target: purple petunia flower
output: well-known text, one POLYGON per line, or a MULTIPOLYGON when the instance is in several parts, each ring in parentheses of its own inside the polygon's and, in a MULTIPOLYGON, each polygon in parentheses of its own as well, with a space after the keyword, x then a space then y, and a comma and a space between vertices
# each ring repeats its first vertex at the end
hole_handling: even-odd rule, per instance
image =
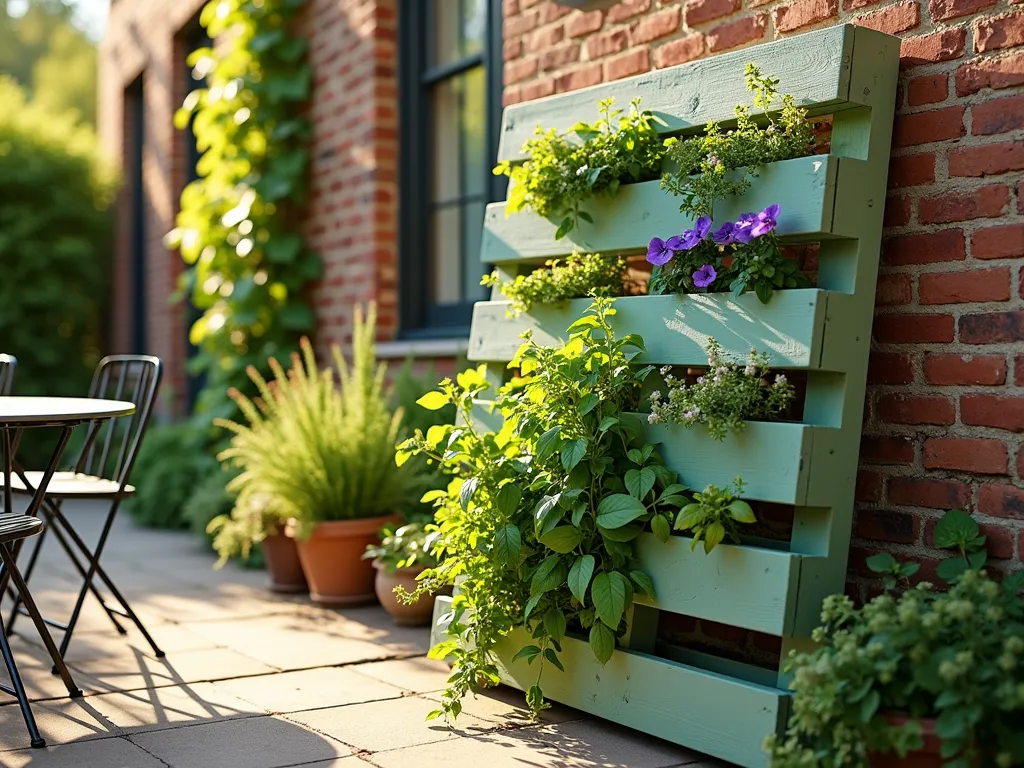
POLYGON ((692 277, 695 286, 699 288, 705 288, 711 285, 718 276, 713 266, 709 264, 705 264, 693 273, 692 277))
POLYGON ((725 222, 721 227, 712 234, 713 241, 718 245, 723 246, 732 244, 738 242, 733 235, 737 225, 732 222, 725 222))
POLYGON ((777 218, 780 211, 780 207, 777 203, 767 207, 757 215, 757 219, 751 228, 751 232, 754 237, 760 237, 774 230, 777 225, 777 218))
POLYGON ((693 229, 687 230, 682 233, 682 250, 690 250, 700 244, 709 233, 712 223, 710 217, 704 216, 698 219, 693 229))
MULTIPOLYGON (((650 242, 647 254, 647 261, 653 265, 658 266, 663 266, 671 260, 674 254, 673 249, 664 241, 661 238, 655 237, 650 242)), ((676 238, 669 238, 670 242, 676 238)))

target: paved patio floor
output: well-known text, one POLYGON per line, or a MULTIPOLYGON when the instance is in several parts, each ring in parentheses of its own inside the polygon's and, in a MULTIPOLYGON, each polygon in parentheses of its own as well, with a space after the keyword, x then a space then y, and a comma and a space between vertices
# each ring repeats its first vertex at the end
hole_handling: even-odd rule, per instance
MULTIPOLYGON (((134 629, 121 638, 91 598, 67 658, 85 698, 71 701, 56 677, 29 620, 20 617, 12 643, 48 748, 31 751, 17 705, 0 693, 0 766, 7 768, 284 768, 288 766, 410 768, 466 766, 494 768, 723 766, 709 758, 560 706, 548 711, 540 724, 529 721, 518 692, 502 688, 467 703, 457 729, 424 721, 445 683, 446 667, 426 659, 428 630, 396 628, 380 607, 333 611, 316 608, 304 600, 273 596, 264 589, 266 574, 232 568, 212 572, 213 558, 191 534, 138 530, 124 515, 113 533, 104 562, 168 655, 158 660, 134 629)), ((63 554, 49 541, 32 590, 45 613, 66 619, 79 583, 63 554)), ((82 504, 68 511, 90 541, 98 533, 99 509, 82 504)))

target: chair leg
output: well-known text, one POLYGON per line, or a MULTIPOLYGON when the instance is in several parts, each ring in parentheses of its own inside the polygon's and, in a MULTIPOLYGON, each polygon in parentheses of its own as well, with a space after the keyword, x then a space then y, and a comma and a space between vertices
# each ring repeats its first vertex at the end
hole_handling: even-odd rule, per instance
MULTIPOLYGON (((91 553, 87 546, 64 515, 58 510, 53 510, 54 533, 60 537, 62 531, 68 535, 91 565, 95 565, 95 576, 99 578, 122 608, 128 619, 132 621, 152 649, 156 658, 163 658, 165 655, 113 581, 99 562, 99 553, 91 553)), ((91 589, 112 618, 116 615, 104 603, 95 586, 89 582, 91 589)), ((83 568, 82 573, 83 578, 87 577, 87 572, 83 568)), ((73 625, 69 623, 67 633, 71 632, 73 625)), ((126 634, 125 630, 121 630, 121 634, 126 634)), ((111 514, 117 513, 115 508, 111 514)))
POLYGON ((66 687, 71 698, 77 698, 83 695, 82 691, 76 685, 69 671, 61 653, 56 646, 20 572, 15 565, 11 550, 5 544, 0 546, 0 560, 2 560, 23 600, 25 607, 66 687))
MULTIPOLYGON (((27 564, 24 574, 26 582, 30 580, 33 573, 39 556, 42 550, 44 541, 49 529, 44 526, 43 530, 35 538, 34 547, 27 564)), ((12 594, 14 602, 6 624, 6 632, 7 636, 11 636, 14 631, 14 627, 22 602, 22 598, 20 593, 14 590, 8 590, 12 594)))
MULTIPOLYGON (((30 738, 30 743, 33 748, 42 748, 46 746, 46 742, 39 732, 23 683, 12 652, 6 632, 0 632, 0 651, 11 680, 11 690, 16 698, 25 721, 30 738)), ((0 618, 0 626, 4 623, 0 618)))
MULTIPOLYGON (((114 520, 120 504, 119 497, 112 504, 95 548, 90 554, 86 549, 84 553, 89 563, 89 567, 82 588, 80 592, 59 649, 62 656, 66 654, 86 596, 97 573, 102 572, 99 563, 114 520)), ((131 609, 103 573, 103 579, 112 590, 117 598, 152 648, 157 658, 162 658, 165 654, 156 644, 154 640, 131 609)), ((70 526, 65 526, 66 530, 71 530, 70 526)))

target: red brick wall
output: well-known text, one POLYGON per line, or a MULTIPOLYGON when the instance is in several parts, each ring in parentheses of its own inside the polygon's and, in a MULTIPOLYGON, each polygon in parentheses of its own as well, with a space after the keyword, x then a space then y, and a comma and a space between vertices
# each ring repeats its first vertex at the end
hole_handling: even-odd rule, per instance
POLYGON ((504 0, 505 104, 509 104, 588 86, 845 21, 900 35, 904 42, 886 220, 887 234, 879 280, 852 570, 863 569, 863 555, 882 548, 928 558, 934 521, 942 509, 969 508, 983 522, 993 556, 1019 564, 1024 554, 1024 391, 1024 283, 1024 182, 1024 6, 1004 0, 719 0, 628 0, 606 10, 572 11, 549 0, 504 0))

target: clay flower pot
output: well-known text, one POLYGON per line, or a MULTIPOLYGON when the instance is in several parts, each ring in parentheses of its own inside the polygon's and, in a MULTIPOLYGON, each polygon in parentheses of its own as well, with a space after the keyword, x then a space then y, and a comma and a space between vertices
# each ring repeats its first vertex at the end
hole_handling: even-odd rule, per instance
POLYGON ((414 592, 417 586, 417 576, 424 570, 426 566, 417 566, 406 568, 400 568, 389 574, 385 565, 378 560, 373 560, 373 566, 376 570, 375 589, 379 601, 398 626, 423 626, 430 623, 433 611, 434 595, 422 595, 414 604, 404 604, 394 592, 395 587, 401 586, 408 593, 414 592))
MULTIPOLYGON (((946 761, 940 756, 941 740, 935 732, 935 720, 931 718, 925 718, 920 720, 924 742, 923 748, 907 753, 904 757, 900 757, 896 752, 874 753, 870 754, 870 764, 872 768, 940 768, 946 761)), ((904 725, 910 718, 904 715, 886 714, 886 720, 889 725, 896 726, 904 725)))
POLYGON ((401 518, 395 514, 354 520, 320 522, 307 540, 297 540, 298 555, 309 586, 311 599, 318 604, 329 607, 350 606, 375 602, 374 569, 371 562, 361 559, 368 545, 377 544, 380 527, 389 522, 398 522, 401 518))
POLYGON ((304 593, 308 591, 307 583, 299 558, 295 540, 280 530, 261 541, 260 545, 270 578, 270 591, 277 593, 304 593))

